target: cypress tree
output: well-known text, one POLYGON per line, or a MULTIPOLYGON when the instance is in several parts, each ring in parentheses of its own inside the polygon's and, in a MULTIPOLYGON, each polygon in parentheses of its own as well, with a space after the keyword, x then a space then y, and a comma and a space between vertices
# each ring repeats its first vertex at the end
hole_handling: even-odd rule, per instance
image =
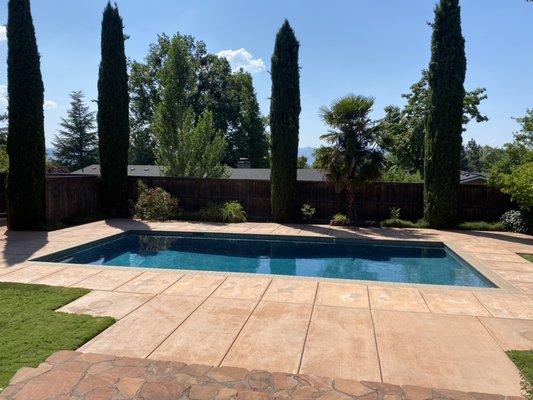
POLYGON ((113 216, 126 216, 128 211, 127 202, 127 170, 130 128, 129 123, 129 100, 127 66, 125 52, 125 37, 123 31, 123 23, 117 7, 108 3, 103 14, 101 38, 101 61, 99 70, 98 91, 98 111, 97 115, 102 186, 103 203, 104 211, 113 216))
POLYGON ((270 121, 272 148, 271 159, 272 164, 271 171, 271 202, 273 217, 276 222, 288 222, 294 220, 296 207, 297 164, 300 105, 299 69, 298 60, 299 44, 289 23, 286 19, 277 34, 274 51, 271 62, 272 89, 270 115, 270 121))
POLYGON ((44 89, 40 67, 40 57, 38 51, 29 0, 10 0, 8 4, 8 22, 7 26, 8 46, 8 94, 9 98, 8 117, 8 139, 9 171, 7 181, 8 223, 9 229, 31 229, 44 221, 45 152, 44 119, 43 105, 44 99, 44 89))
POLYGON ((435 19, 433 26, 431 63, 428 70, 430 106, 426 129, 424 167, 425 171, 424 190, 424 217, 431 226, 437 228, 450 226, 457 221, 459 194, 462 122, 464 97, 465 95, 464 84, 466 69, 465 45, 461 30, 461 21, 459 0, 441 0, 435 10, 435 19))

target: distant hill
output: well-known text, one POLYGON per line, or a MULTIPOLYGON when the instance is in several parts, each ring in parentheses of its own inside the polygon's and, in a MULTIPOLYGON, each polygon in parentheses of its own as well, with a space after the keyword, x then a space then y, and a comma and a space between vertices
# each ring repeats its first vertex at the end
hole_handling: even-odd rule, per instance
POLYGON ((313 152, 316 149, 313 147, 304 147, 298 149, 298 155, 307 157, 309 166, 310 165, 312 165, 314 161, 313 152))

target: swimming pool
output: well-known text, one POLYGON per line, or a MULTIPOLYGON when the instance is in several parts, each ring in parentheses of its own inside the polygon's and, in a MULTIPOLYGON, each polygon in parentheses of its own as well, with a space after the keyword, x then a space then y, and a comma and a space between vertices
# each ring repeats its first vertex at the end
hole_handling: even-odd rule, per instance
POLYGON ((34 261, 115 266, 248 273, 393 282, 480 287, 496 287, 493 283, 447 248, 441 243, 374 241, 246 235, 202 234, 132 231, 39 258, 34 261))

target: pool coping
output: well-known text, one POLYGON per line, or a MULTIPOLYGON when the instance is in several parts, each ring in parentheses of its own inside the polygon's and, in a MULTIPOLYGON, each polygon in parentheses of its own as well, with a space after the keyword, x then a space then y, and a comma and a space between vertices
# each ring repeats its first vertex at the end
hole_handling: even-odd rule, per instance
POLYGON ((296 280, 332 282, 348 284, 358 284, 370 286, 391 286, 396 287, 400 286, 438 290, 483 291, 494 291, 510 293, 521 293, 518 289, 480 261, 464 251, 457 244, 439 240, 416 240, 381 238, 339 237, 312 235, 306 236, 267 234, 179 231, 137 229, 129 229, 117 234, 113 234, 90 242, 56 251, 28 260, 31 263, 45 265, 58 265, 68 267, 80 267, 122 270, 127 269, 141 271, 174 272, 178 274, 200 274, 226 276, 231 275, 253 277, 265 277, 296 280), (381 281, 300 276, 222 271, 208 271, 184 269, 175 269, 151 267, 119 266, 67 263, 42 260, 48 257, 77 250, 77 252, 113 239, 117 240, 132 233, 141 233, 147 235, 160 235, 165 234, 191 236, 210 236, 244 238, 252 236, 258 238, 284 240, 320 241, 373 243, 378 242, 390 244, 411 244, 431 246, 442 245, 461 261, 471 267, 484 278, 497 287, 460 286, 381 281))

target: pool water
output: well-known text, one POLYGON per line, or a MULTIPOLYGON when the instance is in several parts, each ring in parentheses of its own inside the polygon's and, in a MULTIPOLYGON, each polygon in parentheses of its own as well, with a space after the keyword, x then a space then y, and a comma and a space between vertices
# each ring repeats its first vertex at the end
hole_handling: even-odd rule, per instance
POLYGON ((266 237, 250 235, 186 234, 128 232, 102 241, 43 257, 38 261, 116 266, 249 273, 378 281, 478 287, 495 287, 492 283, 472 267, 449 251, 442 243, 415 243, 411 244, 371 241, 266 237))

